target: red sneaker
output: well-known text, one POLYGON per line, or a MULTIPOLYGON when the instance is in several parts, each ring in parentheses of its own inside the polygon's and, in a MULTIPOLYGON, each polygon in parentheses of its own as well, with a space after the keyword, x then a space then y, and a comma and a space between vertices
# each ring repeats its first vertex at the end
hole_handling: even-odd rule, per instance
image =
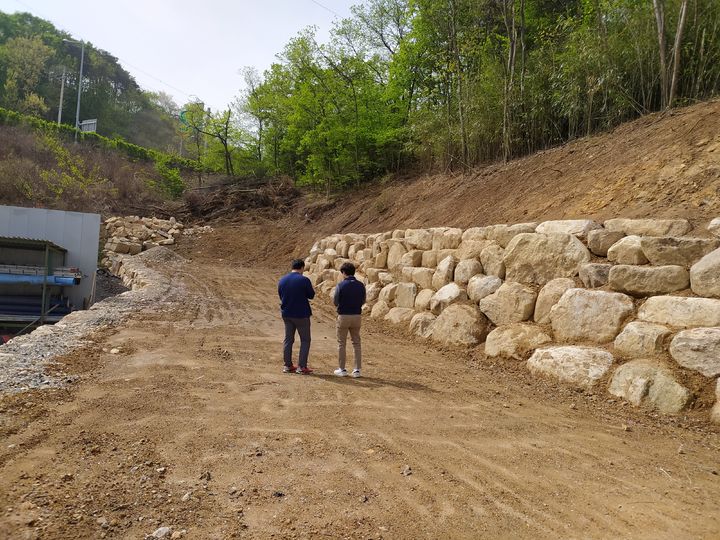
POLYGON ((301 368, 303 367, 299 367, 296 369, 296 373, 301 374, 307 375, 313 373, 313 370, 307 367, 301 368))
POLYGON ((283 369, 283 373, 295 373, 297 369, 296 366, 291 364, 290 366, 284 366, 283 369))

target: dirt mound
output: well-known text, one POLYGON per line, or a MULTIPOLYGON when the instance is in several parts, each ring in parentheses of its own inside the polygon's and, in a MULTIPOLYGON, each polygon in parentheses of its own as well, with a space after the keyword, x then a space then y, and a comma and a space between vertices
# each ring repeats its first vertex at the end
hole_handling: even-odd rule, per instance
POLYGON ((183 218, 212 220, 252 210, 265 211, 265 215, 274 216, 283 213, 297 201, 300 193, 286 178, 274 181, 249 183, 245 182, 236 184, 211 186, 207 189, 198 189, 189 191, 180 205, 176 205, 172 210, 171 214, 183 218))

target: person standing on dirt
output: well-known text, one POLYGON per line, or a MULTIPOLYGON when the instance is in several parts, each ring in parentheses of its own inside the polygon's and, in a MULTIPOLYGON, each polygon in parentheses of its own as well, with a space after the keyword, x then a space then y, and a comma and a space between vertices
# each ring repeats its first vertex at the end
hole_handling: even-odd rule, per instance
POLYGON ((281 313, 285 328, 283 351, 284 367, 282 372, 289 373, 309 374, 313 371, 307 366, 311 339, 310 318, 312 314, 309 300, 314 298, 315 294, 311 281, 303 273, 306 263, 301 259, 294 259, 291 264, 291 272, 281 278, 278 284, 278 292, 281 302, 281 313), (300 348, 297 368, 292 361, 292 352, 296 331, 300 337, 300 348))
POLYGON ((364 284, 355 278, 355 267, 352 263, 346 262, 341 266, 340 271, 344 277, 343 281, 337 285, 334 296, 334 301, 338 314, 336 326, 338 345, 338 356, 339 368, 333 372, 338 376, 347 376, 346 363, 346 347, 347 335, 349 331, 354 351, 354 358, 355 364, 351 376, 356 378, 361 376, 361 339, 360 335, 361 321, 361 311, 366 299, 366 290, 364 284))

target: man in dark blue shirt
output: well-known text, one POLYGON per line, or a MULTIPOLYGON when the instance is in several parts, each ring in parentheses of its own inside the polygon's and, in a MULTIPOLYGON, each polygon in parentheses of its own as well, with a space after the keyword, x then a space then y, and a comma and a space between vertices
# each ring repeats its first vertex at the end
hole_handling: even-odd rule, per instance
POLYGON ((278 284, 278 292, 281 302, 281 312, 285 327, 285 333, 283 353, 284 363, 283 372, 309 374, 313 372, 307 365, 311 340, 310 321, 311 311, 309 300, 314 298, 315 294, 311 281, 303 273, 305 266, 303 259, 297 259, 292 261, 291 267, 292 271, 281 278, 278 284), (292 351, 296 330, 300 337, 300 348, 298 366, 293 365, 292 358, 292 351))
POLYGON ((349 331, 354 350, 355 365, 351 377, 360 377, 361 361, 361 340, 360 336, 361 320, 361 311, 366 299, 366 290, 364 284, 355 278, 355 266, 348 262, 341 266, 340 271, 345 279, 335 288, 334 303, 337 307, 338 316, 336 326, 338 345, 338 354, 339 368, 333 372, 338 376, 346 376, 347 372, 345 368, 346 360, 346 342, 349 331))

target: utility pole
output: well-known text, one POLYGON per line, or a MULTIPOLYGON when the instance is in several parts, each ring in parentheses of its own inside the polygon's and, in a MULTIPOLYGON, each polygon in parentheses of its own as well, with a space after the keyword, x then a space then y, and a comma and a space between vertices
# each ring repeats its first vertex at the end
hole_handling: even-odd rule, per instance
POLYGON ((75 142, 77 142, 78 132, 80 128, 80 109, 82 86, 83 69, 84 59, 84 48, 85 44, 84 41, 76 41, 67 39, 63 39, 64 42, 72 43, 81 45, 81 56, 80 63, 78 84, 77 95, 77 99, 76 114, 75 125, 76 129, 74 137, 75 142))
POLYGON ((63 66, 63 70, 61 82, 61 86, 59 102, 58 114, 58 118, 57 122, 59 126, 61 124, 63 103, 64 89, 66 72, 66 68, 67 67, 63 66))

